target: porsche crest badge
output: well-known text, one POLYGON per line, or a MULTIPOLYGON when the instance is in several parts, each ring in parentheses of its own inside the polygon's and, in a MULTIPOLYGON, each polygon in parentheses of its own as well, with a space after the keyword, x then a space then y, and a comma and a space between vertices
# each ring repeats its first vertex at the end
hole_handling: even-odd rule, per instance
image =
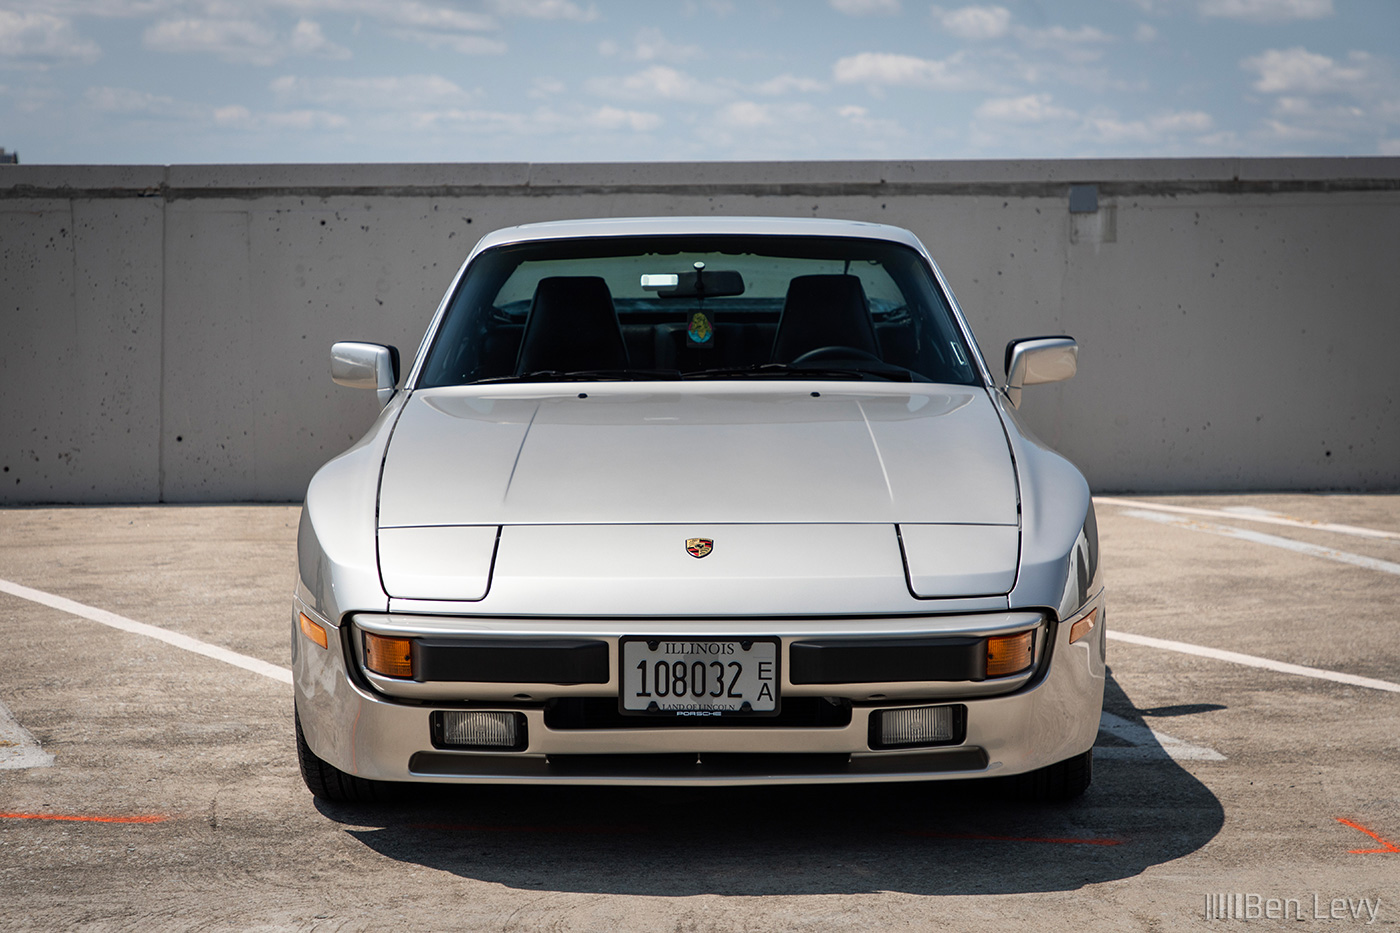
POLYGON ((687 551, 692 557, 699 558, 703 558, 710 554, 713 549, 713 540, 706 538, 688 538, 685 545, 687 551))

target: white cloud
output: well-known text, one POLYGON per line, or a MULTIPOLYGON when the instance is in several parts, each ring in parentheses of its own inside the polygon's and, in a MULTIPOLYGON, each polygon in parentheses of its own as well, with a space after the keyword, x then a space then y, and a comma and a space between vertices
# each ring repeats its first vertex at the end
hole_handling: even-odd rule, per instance
POLYGON ((253 116, 249 108, 241 105, 231 105, 214 109, 213 116, 216 124, 220 126, 243 128, 251 127, 253 123, 253 116))
POLYGON ((1045 152, 1084 152, 1086 142, 1091 142, 1101 151, 1130 153, 1142 155, 1167 151, 1178 152, 1185 146, 1194 146, 1216 127, 1212 116, 1202 111, 1167 111, 1136 119, 1124 119, 1114 112, 1104 110, 1086 113, 1058 104, 1049 93, 987 99, 976 109, 972 125, 972 139, 978 146, 1005 149, 1018 146, 1045 152))
POLYGON ((826 90, 828 86, 823 82, 808 78, 804 78, 788 74, 782 74, 754 86, 753 90, 761 94, 773 96, 784 95, 793 92, 818 92, 826 90))
POLYGON ((970 6, 947 11, 935 6, 932 11, 935 17, 946 31, 960 38, 976 40, 993 39, 1003 37, 1008 33, 1012 17, 1010 11, 1000 6, 970 6))
POLYGON ((1078 120, 1078 115, 1075 111, 1055 106, 1050 94, 1036 94, 1012 98, 996 98, 987 100, 976 109, 977 119, 1001 123, 1034 124, 1050 122, 1065 122, 1078 120))
POLYGON ((806 101, 767 101, 738 100, 718 109, 710 115, 701 114, 693 125, 691 140, 720 148, 727 158, 762 159, 812 158, 812 152, 827 158, 870 158, 888 154, 888 146, 899 144, 908 137, 907 130, 895 121, 872 119, 866 109, 858 106, 820 107, 806 101))
POLYGON ((604 96, 640 100, 670 100, 694 102, 714 101, 729 94, 716 85, 707 84, 684 72, 662 65, 656 65, 624 77, 601 77, 590 79, 586 84, 591 92, 604 96))
POLYGON ((670 62, 680 62, 699 57, 702 53, 700 46, 682 44, 669 41, 659 29, 647 28, 639 31, 634 41, 634 56, 640 61, 664 60, 670 62))
POLYGON ((435 75, 410 75, 368 78, 281 76, 268 85, 280 104, 300 103, 343 109, 406 110, 429 110, 468 106, 481 96, 479 92, 465 90, 451 80, 435 75))
POLYGON ((307 19, 299 20, 285 39, 263 23, 248 19, 184 17, 160 20, 147 28, 143 36, 144 47, 158 52, 212 55, 229 62, 268 65, 288 56, 307 56, 346 60, 351 54, 348 49, 328 39, 317 22, 307 19))
MULTIPOLYGON (((416 0, 261 0, 267 8, 284 7, 303 12, 335 13, 371 19, 387 26, 387 34, 396 38, 425 45, 434 49, 445 49, 464 55, 500 55, 508 49, 504 41, 479 34, 497 29, 499 25, 494 17, 484 13, 416 0)), ((202 0, 213 5, 222 0, 202 0)))
MULTIPOLYGON (((367 17, 374 20, 400 26, 453 31, 484 31, 497 28, 498 22, 486 13, 457 9, 454 5, 429 3, 422 0, 244 0, 240 3, 229 3, 224 0, 195 0, 195 4, 203 7, 210 16, 216 11, 228 14, 242 12, 246 15, 256 10, 288 9, 303 14, 328 13, 367 17)), ((147 5, 173 6, 188 5, 182 0, 147 0, 147 5)), ((141 4, 143 0, 97 0, 106 3, 126 3, 134 7, 141 4)))
POLYGON ((592 21, 598 18, 598 12, 591 3, 585 8, 570 0, 492 0, 490 6, 500 15, 546 20, 592 21))
POLYGON ((1162 113, 1143 120, 1120 120, 1115 116, 1090 116, 1087 121, 1087 126, 1099 141, 1110 144, 1129 142, 1142 145, 1145 149, 1180 137, 1206 133, 1214 127, 1214 119, 1207 113, 1196 111, 1162 113))
POLYGON ((654 113, 605 106, 594 111, 584 118, 586 122, 599 129, 609 130, 626 129, 636 132, 648 132, 662 125, 662 118, 654 113))
POLYGON ((16 87, 0 85, 0 96, 12 101, 14 108, 23 113, 52 112, 54 108, 61 105, 66 95, 52 87, 36 87, 32 86, 16 87))
POLYGON ((1348 58, 1351 65, 1340 65, 1330 57, 1310 52, 1300 47, 1285 50, 1268 50, 1260 55, 1243 60, 1240 67, 1259 74, 1252 87, 1265 93, 1308 93, 1357 92, 1367 84, 1372 58, 1364 52, 1351 52, 1348 58))
POLYGON ((767 106, 750 101, 735 101, 721 109, 717 115, 721 123, 735 127, 744 127, 748 128, 771 125, 775 120, 767 106))
POLYGON ((829 0, 830 6, 837 11, 848 15, 859 16, 878 14, 898 14, 901 8, 900 0, 829 0))
POLYGON ((125 116, 148 116, 185 119, 198 118, 203 113, 197 105, 170 97, 121 87, 90 87, 84 94, 85 103, 91 108, 104 113, 125 116))
POLYGON ((1198 149, 1202 154, 1244 153, 1249 149, 1238 133, 1230 130, 1222 130, 1217 132, 1205 134, 1196 138, 1195 142, 1198 149))
POLYGON ((966 88, 970 82, 969 76, 959 67, 954 58, 944 61, 931 60, 902 54, 866 52, 839 59, 833 67, 833 77, 838 83, 863 84, 873 87, 886 86, 903 86, 950 90, 966 88))
POLYGON ((558 95, 567 91, 569 87, 566 83, 557 79, 544 77, 537 77, 533 80, 531 89, 528 93, 531 98, 541 99, 558 95))
POLYGON ((293 51, 297 54, 344 60, 352 57, 349 50, 327 39, 318 23, 303 19, 294 27, 290 44, 293 51))
POLYGON ((507 51, 507 44, 500 40, 474 34, 453 32, 441 32, 419 29, 399 29, 391 30, 391 34, 399 38, 420 43, 432 48, 444 48, 463 55, 500 55, 507 51))
POLYGON ((1200 0, 1198 9, 1203 16, 1214 18, 1225 18, 1264 23, 1270 23, 1297 20, 1313 20, 1329 17, 1334 14, 1333 0, 1200 0))
POLYGON ((660 29, 652 28, 643 28, 637 32, 630 47, 625 48, 619 43, 610 39, 601 40, 598 45, 599 53, 607 57, 622 55, 632 60, 641 62, 658 61, 677 63, 700 57, 704 54, 700 46, 675 43, 667 39, 660 29))
POLYGON ((3 6, 11 10, 43 13, 69 19, 76 17, 117 18, 148 17, 169 13, 189 4, 193 0, 4 0, 3 6))
POLYGON ((685 16, 692 17, 701 14, 712 15, 723 18, 733 14, 736 10, 736 4, 730 0, 707 0, 703 3, 698 3, 694 0, 686 0, 682 5, 682 11, 685 16))
POLYGON ((635 134, 647 134, 664 124, 663 118, 655 113, 606 106, 594 109, 541 107, 531 112, 505 112, 475 109, 452 109, 411 114, 410 123, 418 131, 468 132, 478 141, 501 137, 523 137, 596 138, 601 134, 610 139, 620 133, 632 134, 629 139, 636 139, 635 134))
POLYGON ((284 51, 275 34, 264 25, 247 20, 207 19, 185 18, 160 21, 149 27, 142 38, 145 47, 154 51, 173 53, 190 53, 216 56, 226 61, 267 65, 283 57, 284 51))
POLYGON ((283 112, 272 112, 263 116, 263 121, 269 128, 301 130, 330 129, 339 129, 349 125, 349 120, 342 115, 314 110, 298 110, 283 112))
POLYGON ((1093 26, 1081 26, 1073 30, 1059 25, 1045 28, 1033 29, 1022 27, 1016 30, 1017 37, 1029 48, 1037 50, 1048 50, 1059 54, 1068 60, 1081 63, 1098 59, 1102 54, 1101 46, 1115 41, 1114 37, 1093 26))
POLYGON ((41 67, 64 61, 89 63, 100 57, 100 50, 95 42, 80 37, 74 32, 71 21, 67 18, 42 12, 21 12, 0 10, 0 53, 9 65, 41 67))
POLYGON ((1400 83, 1395 76, 1393 62, 1358 51, 1349 52, 1344 62, 1300 48, 1270 50, 1241 62, 1241 67, 1258 75, 1252 86, 1257 91, 1275 95, 1269 118, 1262 122, 1266 138, 1287 143, 1323 141, 1334 147, 1354 150, 1357 141, 1376 138, 1400 124, 1400 83))
POLYGON ((1298 97, 1282 97, 1275 101, 1271 119, 1264 121, 1268 131, 1277 138, 1287 140, 1310 139, 1344 139, 1348 137, 1368 136, 1383 131, 1386 125, 1400 125, 1400 112, 1387 113, 1385 107, 1364 107, 1354 103, 1321 103, 1298 97))
POLYGON ((400 25, 435 30, 447 30, 459 32, 487 31, 496 28, 497 24, 492 17, 478 13, 456 9, 452 7, 427 4, 413 0, 409 2, 397 3, 392 0, 321 0, 335 7, 343 7, 346 12, 357 12, 400 25))
POLYGON ((257 113, 242 105, 232 105, 214 109, 212 115, 214 124, 218 127, 237 130, 242 132, 266 130, 293 131, 335 130, 350 127, 350 121, 342 115, 315 110, 300 110, 257 113))
POLYGON ((1139 42, 1146 43, 1150 43, 1156 40, 1158 36, 1158 30, 1150 24, 1146 23, 1140 23, 1137 27, 1134 33, 1134 39, 1139 42))

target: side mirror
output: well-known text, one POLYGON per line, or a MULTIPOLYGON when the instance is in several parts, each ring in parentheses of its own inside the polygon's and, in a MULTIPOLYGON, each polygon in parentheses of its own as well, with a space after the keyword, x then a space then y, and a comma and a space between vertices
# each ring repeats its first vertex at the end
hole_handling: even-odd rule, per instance
POLYGON ((399 353, 395 347, 361 342, 336 342, 332 348, 331 375, 334 382, 347 387, 376 389, 380 405, 386 405, 393 395, 399 378, 399 353))
POLYGON ((1013 408, 1019 407, 1022 386, 1057 382, 1071 379, 1077 372, 1077 342, 1067 335, 1046 337, 1024 338, 1010 341, 1006 346, 1005 361, 1007 383, 1003 390, 1013 408))

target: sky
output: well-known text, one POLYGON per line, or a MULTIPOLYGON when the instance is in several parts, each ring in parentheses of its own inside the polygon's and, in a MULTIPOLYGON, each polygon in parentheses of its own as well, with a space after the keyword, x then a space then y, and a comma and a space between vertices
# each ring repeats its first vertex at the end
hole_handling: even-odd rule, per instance
POLYGON ((329 162, 492 162, 1080 158, 1184 156, 1400 155, 1400 0, 1010 0, 976 5, 922 0, 75 0, 0 0, 0 145, 29 163, 159 164, 329 162))

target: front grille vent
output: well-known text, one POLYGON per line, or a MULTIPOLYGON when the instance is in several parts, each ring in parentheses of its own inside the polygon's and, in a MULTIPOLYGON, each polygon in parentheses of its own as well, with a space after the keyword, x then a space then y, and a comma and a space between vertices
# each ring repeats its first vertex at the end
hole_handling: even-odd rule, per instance
POLYGON ((591 698, 563 698, 548 700, 545 705, 544 719, 546 727, 553 730, 580 730, 646 728, 819 728, 824 727, 837 728, 849 725, 852 717, 850 702, 842 699, 817 697, 783 698, 779 713, 775 716, 752 717, 732 716, 687 718, 625 715, 619 712, 617 699, 608 697, 591 698))

